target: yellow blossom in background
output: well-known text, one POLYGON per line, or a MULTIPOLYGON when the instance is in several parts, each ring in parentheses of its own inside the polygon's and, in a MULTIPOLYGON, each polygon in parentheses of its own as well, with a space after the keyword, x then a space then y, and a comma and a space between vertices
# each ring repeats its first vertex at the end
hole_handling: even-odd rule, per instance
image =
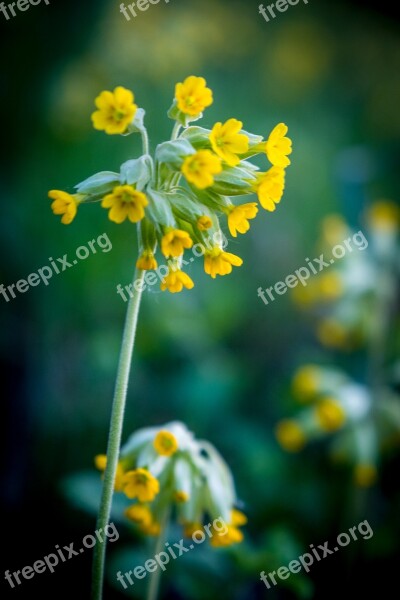
POLYGON ((322 344, 328 347, 346 348, 348 344, 349 338, 347 329, 339 322, 331 318, 327 318, 320 322, 317 328, 317 335, 322 344))
POLYGON ((147 525, 146 524, 142 524, 140 528, 142 532, 143 533, 150 536, 157 536, 160 534, 161 530, 161 525, 157 521, 153 521, 147 525))
POLYGON ((71 223, 74 219, 77 213, 78 199, 77 195, 72 195, 66 192, 59 190, 51 190, 48 194, 49 198, 53 200, 51 207, 53 214, 58 215, 63 215, 60 222, 66 225, 71 223))
POLYGON ((104 91, 95 99, 95 103, 98 110, 94 112, 91 116, 94 128, 98 130, 103 130, 108 134, 121 134, 125 132, 128 126, 132 122, 137 110, 137 106, 134 102, 134 96, 132 92, 120 86, 114 88, 114 92, 108 91, 104 91))
POLYGON ((132 521, 140 525, 149 526, 153 521, 153 516, 150 509, 147 505, 143 504, 135 504, 125 509, 124 513, 127 518, 132 521))
POLYGON ((189 495, 187 492, 180 490, 174 492, 174 498, 177 503, 184 503, 188 501, 189 499, 189 495))
POLYGON ((161 250, 165 257, 178 257, 182 255, 184 251, 184 249, 188 249, 192 247, 193 243, 188 233, 182 230, 174 229, 169 229, 165 234, 162 239, 161 244, 161 250))
POLYGON ((232 266, 240 267, 243 263, 243 260, 239 257, 231 253, 224 252, 221 248, 216 247, 205 253, 204 264, 204 271, 214 279, 217 275, 226 275, 232 273, 232 266))
POLYGON ((315 414, 318 424, 324 431, 331 432, 335 431, 343 426, 346 420, 346 414, 342 406, 335 399, 325 398, 319 402, 315 409, 315 414))
POLYGON ((136 265, 138 269, 147 270, 152 270, 157 268, 157 262, 152 251, 148 250, 145 250, 139 258, 136 263, 136 265))
POLYGON ((182 172, 188 182, 194 184, 199 189, 204 189, 214 184, 214 175, 221 173, 222 169, 221 159, 214 154, 209 150, 199 150, 196 153, 185 158, 182 167, 182 172))
POLYGON ((303 448, 306 442, 306 437, 300 425, 294 420, 287 419, 279 422, 276 427, 275 432, 277 440, 283 449, 290 452, 297 452, 303 448))
POLYGON ((343 293, 344 288, 342 278, 337 272, 331 272, 320 275, 318 281, 318 286, 321 297, 325 300, 332 301, 338 299, 343 293))
POLYGON ((236 119, 232 118, 223 123, 219 122, 215 124, 209 136, 212 148, 217 155, 231 167, 238 165, 240 161, 239 154, 243 154, 247 152, 249 148, 249 138, 244 134, 239 133, 244 124, 236 119))
POLYGON ((282 167, 286 167, 291 164, 290 159, 286 157, 292 153, 292 142, 289 137, 285 137, 288 131, 288 127, 284 123, 280 123, 272 131, 267 141, 265 146, 268 159, 274 166, 282 167))
POLYGON ((179 110, 183 113, 192 116, 197 116, 204 111, 203 110, 211 105, 213 101, 212 90, 206 87, 206 81, 203 77, 188 76, 183 83, 177 83, 175 89, 175 96, 179 110))
MULTIPOLYGON (((114 485, 114 490, 118 492, 123 491, 123 482, 124 470, 121 462, 118 462, 115 480, 114 485)), ((106 468, 107 464, 107 457, 104 453, 100 455, 96 455, 94 460, 96 468, 100 471, 104 472, 106 468)))
POLYGON ((153 443, 155 449, 157 453, 163 456, 172 456, 178 449, 178 443, 176 438, 170 431, 162 430, 157 433, 153 443))
POLYGON ((166 277, 162 280, 161 287, 162 292, 167 290, 172 293, 176 293, 180 292, 184 289, 182 288, 191 289, 195 286, 192 280, 187 274, 178 269, 175 270, 170 270, 166 277))
POLYGON ((273 167, 260 176, 258 182, 255 187, 261 206, 266 210, 272 212, 276 210, 276 205, 280 202, 284 192, 285 186, 285 170, 280 167, 273 167))
POLYGON ((184 524, 183 533, 184 537, 188 537, 186 538, 192 537, 194 533, 200 530, 203 530, 203 525, 199 522, 195 522, 193 523, 186 523, 184 524))
POLYGON ((365 488, 370 487, 375 484, 377 480, 378 474, 376 466, 372 464, 368 463, 361 463, 356 465, 354 469, 354 481, 357 486, 365 488))
POLYGON ((136 190, 133 186, 127 185, 120 186, 116 186, 111 194, 106 195, 100 204, 104 208, 110 208, 109 215, 109 219, 114 222, 119 224, 128 219, 133 223, 136 223, 143 219, 145 215, 144 208, 149 204, 145 194, 136 190))
POLYGON ((317 392, 319 379, 319 368, 312 365, 304 365, 297 370, 292 381, 292 388, 293 392, 300 401, 306 402, 313 398, 317 392))
POLYGON ((247 517, 240 511, 233 509, 231 513, 231 520, 229 524, 227 524, 227 531, 224 533, 219 533, 217 529, 213 528, 213 535, 210 539, 210 545, 213 547, 226 547, 236 543, 242 542, 244 537, 242 532, 239 528, 247 523, 247 517))
POLYGON ((203 231, 207 230, 212 227, 212 222, 211 218, 205 215, 199 217, 196 223, 199 230, 203 231))
POLYGON ((151 502, 159 492, 159 482, 147 469, 139 468, 138 469, 132 470, 125 473, 123 479, 123 490, 126 496, 131 499, 137 498, 141 502, 151 502))
POLYGON ((369 208, 367 212, 367 220, 371 228, 384 232, 393 232, 399 229, 400 225, 400 207, 393 202, 384 200, 373 203, 369 208))
POLYGON ((257 203, 248 203, 242 205, 229 207, 228 220, 228 225, 230 233, 233 237, 237 237, 237 233, 245 234, 250 228, 249 219, 255 218, 258 212, 258 208, 257 203))

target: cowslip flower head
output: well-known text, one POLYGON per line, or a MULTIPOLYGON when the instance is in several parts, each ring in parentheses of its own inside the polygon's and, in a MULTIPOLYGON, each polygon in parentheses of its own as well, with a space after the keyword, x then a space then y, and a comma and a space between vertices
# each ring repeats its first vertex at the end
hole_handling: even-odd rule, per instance
POLYGON ((168 290, 171 293, 179 293, 185 288, 190 290, 194 287, 194 283, 190 277, 190 276, 178 268, 173 268, 175 269, 170 269, 168 273, 163 279, 160 286, 161 290, 164 291, 168 290))
POLYGON ((196 225, 200 231, 205 231, 211 228, 212 226, 212 221, 210 217, 205 215, 203 215, 197 219, 196 225))
POLYGON ((290 160, 288 157, 292 152, 292 141, 286 135, 288 131, 288 127, 284 123, 280 123, 272 131, 265 145, 266 154, 268 159, 272 165, 280 167, 286 167, 291 164, 290 160))
POLYGON ((119 224, 128 219, 133 223, 136 223, 140 221, 144 218, 145 214, 144 208, 148 205, 148 201, 144 193, 140 192, 130 185, 116 186, 112 193, 105 196, 101 203, 102 208, 109 208, 109 219, 115 223, 119 224))
POLYGON ((145 504, 134 504, 125 509, 124 513, 127 518, 132 521, 140 525, 149 526, 153 521, 153 516, 149 507, 145 504))
POLYGON ((95 99, 95 103, 98 110, 94 112, 91 116, 94 128, 98 130, 103 130, 108 134, 123 134, 127 129, 129 125, 133 120, 137 110, 137 106, 134 102, 134 94, 130 91, 121 86, 117 86, 113 91, 104 91, 95 99))
MULTIPOLYGON (((215 548, 231 546, 233 544, 242 542, 244 538, 243 533, 239 528, 247 524, 247 517, 240 511, 234 508, 231 512, 231 519, 227 526, 227 528, 225 532, 218 535, 214 535, 210 539, 210 545, 215 548)), ((216 533, 215 528, 214 529, 214 533, 216 533)))
POLYGON ((245 234, 250 228, 249 219, 252 219, 256 217, 258 210, 257 203, 248 203, 237 206, 233 206, 229 207, 228 220, 228 225, 230 233, 233 237, 237 237, 237 233, 245 234))
POLYGON ((182 172, 188 182, 194 184, 199 189, 204 189, 213 185, 214 181, 214 175, 221 173, 222 169, 221 159, 214 154, 209 150, 199 150, 194 154, 185 158, 182 167, 182 172))
POLYGON ((206 81, 203 77, 189 76, 181 83, 177 83, 175 89, 175 97, 178 109, 184 114, 195 117, 199 115, 208 107, 213 103, 213 95, 211 89, 206 87, 206 81))
POLYGON ((324 431, 331 432, 335 431, 343 426, 346 420, 346 415, 345 411, 339 402, 331 398, 323 398, 317 405, 315 409, 315 415, 319 425, 324 431))
POLYGON ((124 474, 123 481, 123 490, 126 496, 131 499, 138 498, 139 502, 150 502, 155 498, 159 491, 159 482, 146 468, 139 468, 137 469, 128 471, 124 474))
POLYGON ((220 248, 216 246, 210 250, 206 251, 204 259, 204 272, 214 278, 218 275, 226 275, 231 273, 233 266, 239 267, 243 264, 243 260, 239 257, 231 253, 225 252, 220 248))
POLYGON ((277 424, 275 431, 276 438, 282 448, 289 452, 298 452, 303 448, 306 442, 306 437, 301 425, 294 420, 288 419, 284 419, 277 424))
POLYGON ((51 190, 48 194, 49 198, 53 200, 51 207, 53 214, 58 215, 62 215, 61 222, 66 225, 71 223, 74 219, 76 215, 79 202, 79 197, 60 190, 51 190))
POLYGON ((219 122, 215 124, 209 136, 213 151, 229 166, 234 167, 240 163, 240 159, 238 155, 246 153, 249 148, 249 138, 244 134, 239 133, 243 126, 243 123, 237 119, 231 118, 223 124, 219 122))
POLYGON ((165 257, 178 257, 183 254, 185 249, 188 249, 192 247, 193 243, 189 235, 186 231, 170 228, 164 235, 161 241, 161 250, 165 257))
POLYGON ((259 202, 264 209, 270 212, 275 211, 277 205, 281 200, 285 186, 285 172, 283 168, 279 167, 273 167, 260 176, 255 187, 258 197, 259 202))

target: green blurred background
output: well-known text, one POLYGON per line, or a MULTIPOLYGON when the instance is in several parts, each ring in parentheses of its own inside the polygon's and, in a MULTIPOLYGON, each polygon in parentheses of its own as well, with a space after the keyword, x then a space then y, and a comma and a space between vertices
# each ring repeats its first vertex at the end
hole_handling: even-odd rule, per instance
MULTIPOLYGON (((246 130, 267 135, 278 121, 287 123, 294 147, 284 198, 274 214, 262 212, 247 235, 230 242, 230 250, 244 258, 245 264, 228 278, 209 279, 198 260, 189 271, 197 286, 190 292, 174 295, 153 290, 144 294, 126 413, 124 440, 134 429, 177 419, 218 447, 231 467, 248 521, 245 543, 226 553, 204 549, 174 565, 163 580, 162 597, 178 599, 332 598, 343 592, 374 599, 384 584, 395 583, 399 557, 399 452, 393 449, 382 459, 378 484, 367 490, 355 489, 346 470, 332 463, 322 442, 296 455, 285 454, 274 439, 275 422, 294 411, 290 380, 297 365, 312 360, 340 364, 349 373, 363 373, 363 352, 337 354, 320 347, 310 322, 286 294, 267 308, 257 296, 257 288, 270 286, 304 264, 305 257, 314 255, 322 218, 335 211, 359 230, 364 207, 382 197, 398 200, 400 111, 400 28, 388 5, 370 2, 301 2, 267 24, 258 13, 258 1, 176 0, 154 6, 128 23, 119 12, 119 2, 91 0, 81 3, 61 1, 38 5, 6 22, 1 14, 2 118, 1 234, 2 250, 1 282, 8 285, 78 247, 106 231, 113 245, 112 252, 93 255, 70 270, 6 303, 1 296, 1 353, 3 365, 3 493, 6 527, 4 570, 22 569, 51 552, 55 545, 77 541, 94 530, 94 516, 66 492, 68 476, 92 469, 94 455, 105 450, 115 373, 126 305, 116 293, 116 286, 129 284, 136 259, 135 230, 127 224, 116 226, 98 206, 83 207, 73 225, 64 228, 49 210, 48 189, 73 190, 72 186, 98 170, 118 170, 121 162, 140 153, 139 138, 108 137, 92 129, 90 117, 96 95, 119 84, 134 90, 138 104, 144 107, 152 147, 169 137, 172 123, 166 117, 176 83, 191 74, 205 76, 216 98, 201 124, 206 127, 233 116, 242 120, 246 130), (297 576, 269 591, 259 580, 259 571, 273 569, 367 518, 375 533, 371 541, 358 542, 313 567, 308 578, 297 576)), ((14 590, 4 581, 6 597, 89 597, 91 555, 89 551, 48 574, 37 575, 14 590)), ((113 579, 122 549, 146 547, 121 524, 119 543, 109 546, 110 572, 106 598, 123 598, 113 579)))

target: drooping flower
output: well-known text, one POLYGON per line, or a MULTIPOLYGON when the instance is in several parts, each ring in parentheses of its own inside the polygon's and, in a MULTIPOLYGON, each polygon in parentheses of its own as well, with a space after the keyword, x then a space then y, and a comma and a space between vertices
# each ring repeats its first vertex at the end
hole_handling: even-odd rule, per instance
POLYGON ((63 215, 60 222, 66 225, 71 223, 74 219, 77 213, 77 209, 79 202, 79 195, 72 195, 66 192, 59 190, 51 190, 48 194, 49 198, 53 200, 51 207, 53 214, 58 215, 63 215))
POLYGON ((356 465, 354 469, 354 480, 357 486, 365 488, 370 487, 376 482, 378 476, 378 472, 376 466, 370 463, 361 463, 356 465))
POLYGON ((276 210, 276 204, 278 204, 282 198, 285 186, 285 172, 283 168, 277 166, 270 168, 267 172, 260 176, 255 188, 261 206, 266 210, 272 212, 276 210))
POLYGON ((186 157, 182 166, 182 172, 189 183, 193 183, 198 189, 204 189, 214 184, 214 175, 221 173, 222 169, 221 159, 214 154, 209 150, 199 150, 194 154, 186 157))
POLYGON ((279 422, 276 426, 275 433, 277 440, 283 449, 290 452, 296 452, 300 450, 304 447, 306 441, 306 437, 300 425, 294 420, 286 419, 279 422))
POLYGON ((258 208, 257 203, 248 203, 237 206, 233 206, 229 207, 228 220, 228 225, 230 233, 233 237, 237 237, 237 233, 245 234, 250 228, 249 219, 255 218, 258 212, 258 208))
POLYGON ((137 106, 134 102, 134 95, 131 91, 119 86, 112 91, 104 91, 95 99, 95 103, 98 110, 94 112, 91 116, 94 128, 98 130, 103 130, 108 134, 121 134, 125 132, 128 126, 132 122, 137 110, 137 106))
POLYGON ((193 244, 189 234, 185 231, 177 229, 169 228, 164 235, 161 241, 161 250, 165 257, 178 257, 182 255, 185 249, 191 248, 193 244))
POLYGON ((313 365, 304 365, 296 371, 292 383, 293 392, 301 402, 306 402, 313 398, 318 391, 319 375, 319 370, 317 366, 313 365))
POLYGON ((226 275, 232 273, 232 266, 240 267, 243 263, 243 260, 239 257, 231 253, 224 252, 222 249, 216 246, 212 250, 206 251, 204 262, 204 271, 214 279, 218 275, 226 275))
POLYGON ((248 151, 249 147, 249 138, 244 134, 239 133, 243 126, 243 123, 237 119, 231 118, 223 124, 219 122, 215 124, 209 136, 212 148, 216 154, 230 166, 233 167, 239 164, 240 160, 237 154, 242 154, 248 151))
POLYGON ((211 105, 213 101, 212 90, 206 87, 206 81, 203 77, 188 76, 183 83, 177 83, 175 89, 175 96, 179 110, 183 113, 192 116, 197 116, 204 111, 203 110, 211 105))
POLYGON ((346 414, 342 406, 335 399, 329 398, 323 398, 318 404, 315 409, 315 415, 319 425, 324 431, 331 432, 335 431, 343 426, 346 420, 346 414))
POLYGON ((290 159, 286 157, 292 153, 292 142, 289 137, 285 137, 288 131, 288 127, 283 123, 279 123, 273 130, 269 136, 265 146, 268 159, 274 166, 282 167, 286 167, 291 164, 290 159))
POLYGON ((145 250, 138 259, 136 263, 137 268, 143 270, 152 270, 157 268, 157 262, 152 251, 150 250, 145 250))
POLYGON ((381 200, 372 204, 367 211, 367 220, 371 228, 384 233, 394 232, 400 228, 400 207, 393 202, 388 200, 381 200))
MULTIPOLYGON (((124 469, 120 460, 117 465, 116 478, 115 476, 114 489, 115 491, 120 492, 123 490, 123 485, 124 469)), ((94 460, 96 468, 100 471, 104 472, 106 468, 107 464, 107 458, 106 454, 96 455, 94 460)))
POLYGON ((157 433, 153 443, 156 452, 162 456, 172 456, 178 449, 178 443, 176 438, 170 431, 162 430, 157 433))
POLYGON ((139 502, 151 502, 159 492, 159 482, 146 468, 138 468, 137 469, 126 472, 123 478, 123 490, 126 496, 131 499, 138 498, 139 502))
POLYGON ((148 201, 144 193, 137 190, 132 185, 123 185, 115 187, 112 193, 105 196, 101 203, 103 208, 110 208, 109 215, 109 219, 114 222, 120 224, 128 218, 132 223, 136 223, 143 219, 145 215, 144 208, 148 205, 148 201))
POLYGON ((130 506, 124 511, 125 516, 130 520, 140 525, 149 526, 153 521, 153 516, 150 509, 147 504, 142 504, 138 503, 130 506))
POLYGON ((210 545, 213 547, 226 547, 236 543, 239 543, 243 541, 243 533, 239 528, 247 523, 247 517, 240 511, 234 508, 231 512, 231 520, 229 524, 227 524, 227 532, 220 532, 213 527, 213 535, 210 539, 210 545))
POLYGON ((204 231, 212 227, 212 221, 210 217, 205 215, 199 217, 196 222, 197 226, 200 231, 204 231))
POLYGON ((180 490, 178 490, 174 492, 174 498, 177 503, 184 503, 188 501, 189 499, 189 495, 187 492, 180 490))
POLYGON ((172 293, 176 293, 180 292, 184 289, 182 288, 191 289, 195 286, 191 278, 185 273, 179 269, 172 269, 164 278, 160 286, 162 291, 166 291, 167 290, 172 293))

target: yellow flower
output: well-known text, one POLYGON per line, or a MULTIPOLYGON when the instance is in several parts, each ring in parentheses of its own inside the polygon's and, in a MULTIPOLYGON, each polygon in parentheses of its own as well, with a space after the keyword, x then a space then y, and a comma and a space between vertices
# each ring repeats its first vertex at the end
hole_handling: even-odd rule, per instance
POLYGON ((197 219, 197 226, 199 230, 203 231, 207 230, 212 227, 212 221, 210 217, 205 215, 203 215, 197 219))
POLYGON ((115 187, 112 193, 104 197, 101 204, 102 208, 110 208, 109 215, 109 219, 114 222, 120 224, 128 218, 132 223, 137 223, 145 216, 144 207, 148 206, 148 201, 144 193, 140 192, 130 185, 123 185, 115 187))
POLYGON ((392 202, 383 200, 374 203, 369 209, 367 213, 367 218, 370 226, 375 229, 384 232, 394 232, 400 227, 400 210, 399 206, 392 202))
POLYGON ((315 415, 320 426, 324 431, 333 432, 342 427, 346 420, 346 414, 343 408, 335 399, 325 398, 319 402, 315 409, 315 415))
POLYGON ((187 492, 180 490, 174 492, 174 498, 177 503, 184 503, 188 501, 189 499, 189 495, 187 492))
POLYGON ((247 519, 245 515, 239 511, 234 508, 231 513, 231 522, 227 526, 227 531, 221 534, 213 527, 213 535, 210 540, 210 545, 213 547, 226 547, 236 543, 239 543, 243 541, 243 534, 239 528, 247 523, 247 519))
POLYGON ((168 228, 166 232, 161 241, 161 249, 164 256, 168 258, 170 256, 174 257, 178 257, 182 255, 185 249, 192 248, 193 242, 187 232, 179 229, 168 228))
POLYGON ((138 269, 147 270, 152 270, 157 268, 157 262, 152 251, 150 250, 145 250, 139 258, 136 263, 136 265, 138 269))
POLYGON ((204 271, 214 279, 218 275, 226 275, 232 273, 232 266, 240 266, 243 264, 243 260, 239 257, 231 253, 228 253, 217 247, 215 247, 210 251, 206 251, 204 262, 204 271))
MULTIPOLYGON (((117 492, 121 492, 123 489, 123 484, 124 470, 121 462, 118 462, 117 467, 114 485, 114 490, 117 492)), ((97 455, 94 460, 96 468, 100 471, 104 472, 106 468, 107 464, 107 456, 103 454, 101 455, 97 455)))
POLYGON ((376 482, 378 473, 376 468, 373 464, 367 463, 361 463, 355 466, 354 473, 354 480, 357 486, 367 488, 365 487, 370 487, 376 482))
POLYGON ((150 509, 147 505, 143 504, 135 504, 125 509, 124 513, 127 518, 131 520, 140 525, 149 526, 153 521, 153 516, 150 509))
POLYGON ((169 292, 174 293, 180 292, 184 289, 182 288, 191 289, 195 286, 192 280, 187 274, 177 268, 176 270, 170 270, 166 277, 162 281, 161 286, 161 290, 166 292, 167 288, 169 292))
POLYGON ((273 212, 276 208, 275 205, 279 203, 283 195, 285 186, 285 170, 279 166, 274 166, 261 176, 258 183, 256 185, 255 190, 257 193, 260 204, 265 210, 273 212))
POLYGON ((77 195, 72 195, 66 192, 58 190, 51 190, 48 194, 49 198, 54 200, 52 201, 51 208, 55 215, 62 215, 61 222, 66 225, 71 223, 74 219, 77 213, 78 199, 77 195))
POLYGON ((157 433, 153 443, 154 447, 158 454, 165 456, 172 456, 178 449, 178 443, 176 437, 170 432, 166 430, 162 430, 157 433))
POLYGON ((256 217, 258 210, 257 203, 248 203, 237 206, 232 206, 227 210, 229 210, 228 219, 228 224, 229 230, 232 236, 236 237, 238 232, 242 234, 246 233, 249 230, 250 226, 248 219, 252 219, 256 217))
POLYGON ((275 434, 278 441, 282 448, 289 452, 296 452, 302 449, 306 442, 306 437, 300 425, 294 420, 287 419, 279 422, 276 427, 275 434))
POLYGON ((190 523, 185 523, 184 527, 183 532, 184 537, 192 537, 195 532, 203 529, 202 524, 198 522, 194 522, 190 523))
POLYGON ((98 110, 93 113, 91 117, 94 128, 98 130, 103 130, 108 134, 120 134, 124 133, 136 114, 137 106, 134 102, 134 96, 132 92, 120 86, 114 89, 114 92, 108 91, 104 91, 95 99, 95 103, 98 110))
POLYGON ((188 76, 183 83, 177 83, 175 89, 175 96, 179 110, 185 114, 192 116, 197 116, 206 108, 212 104, 213 98, 211 89, 206 87, 206 81, 203 77, 188 76))
POLYGON ((153 536, 157 536, 161 533, 161 528, 160 523, 156 522, 158 521, 154 521, 147 525, 143 524, 142 524, 140 528, 143 533, 147 535, 153 536))
POLYGON ((322 320, 317 329, 317 335, 322 344, 328 347, 343 348, 347 348, 349 341, 349 337, 347 329, 339 322, 331 318, 322 320))
POLYGON ((319 278, 318 285, 319 289, 322 299, 329 301, 335 300, 339 298, 343 293, 343 284, 342 279, 338 273, 333 272, 322 274, 319 278))
POLYGON ((159 482, 146 468, 139 468, 137 469, 126 472, 123 479, 123 489, 125 494, 128 498, 132 499, 137 497, 140 502, 151 502, 159 492, 159 482))
POLYGON ((246 153, 249 148, 249 139, 245 134, 241 134, 238 132, 242 129, 243 123, 233 118, 231 118, 223 124, 219 122, 215 124, 209 136, 212 148, 216 154, 230 166, 233 167, 239 164, 240 158, 236 155, 246 153))
POLYGON ((209 150, 199 150, 196 153, 185 158, 181 170, 188 182, 192 183, 199 189, 204 189, 214 184, 214 175, 221 173, 222 169, 221 159, 214 154, 209 150))
POLYGON ((292 142, 289 138, 285 137, 288 130, 288 128, 284 123, 280 123, 272 131, 266 143, 266 152, 268 159, 274 166, 283 167, 290 165, 290 160, 286 157, 292 153, 292 142))
POLYGON ((298 369, 294 376, 292 384, 293 393, 303 402, 307 402, 315 396, 318 390, 319 376, 319 368, 312 365, 304 365, 298 369))

